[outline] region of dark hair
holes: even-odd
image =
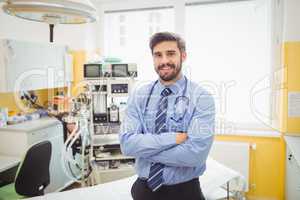
[[[159,33],[155,33],[150,39],[150,43],[149,44],[152,54],[153,52],[153,48],[158,44],[165,41],[173,41],[177,42],[177,46],[179,49],[181,53],[186,51],[186,48],[184,39],[182,38],[177,34],[169,32],[157,32]]]

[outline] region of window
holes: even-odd
[[[238,128],[260,127],[270,123],[271,104],[270,100],[271,94],[270,86],[271,60],[271,45],[270,0],[263,0],[259,1],[244,1],[227,3],[209,4],[195,4],[186,6],[186,38],[188,55],[187,68],[186,70],[189,77],[195,81],[201,83],[213,93],[215,97],[217,110],[217,128],[224,129],[221,131],[229,132]]]
[[[136,62],[138,66],[138,79],[142,81],[155,80],[157,76],[154,70],[151,54],[148,44],[150,36],[159,31],[175,31],[175,24],[177,32],[184,32],[187,45],[187,60],[183,69],[184,74],[189,78],[199,83],[211,91],[215,97],[217,110],[216,123],[218,133],[241,133],[236,130],[245,129],[265,129],[271,126],[275,110],[274,96],[272,90],[272,70],[274,62],[272,55],[272,38],[274,42],[272,27],[272,0],[241,0],[227,1],[197,1],[190,3],[174,4],[174,8],[169,6],[156,8],[146,8],[127,10],[105,11],[104,56],[119,57],[128,62]]]
[[[174,31],[174,12],[173,8],[168,7],[158,8],[141,9],[126,11],[105,11],[104,28],[105,31],[104,36],[105,40],[104,43],[105,57],[117,57],[126,62],[133,62],[138,64],[138,80],[153,80],[156,76],[153,65],[151,53],[149,46],[149,40],[150,36],[159,31]]]

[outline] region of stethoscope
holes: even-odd
[[[186,98],[188,80],[187,79],[184,75],[185,81],[185,83],[183,91],[181,96],[179,96],[175,99],[174,108],[174,113],[172,117],[170,119],[178,123],[183,120],[188,109],[189,103],[189,99],[187,96]],[[146,113],[154,88],[158,82],[158,80],[156,80],[152,86],[150,90],[149,94],[147,98],[145,107],[144,112],[145,113]]]

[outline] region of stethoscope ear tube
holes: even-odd
[[[152,95],[154,88],[158,82],[158,80],[156,80],[152,86],[148,95],[145,106],[143,114],[144,113],[145,113],[148,107],[150,99]],[[175,101],[180,97],[184,97],[188,100],[190,100],[186,97],[187,87],[188,81],[186,77],[187,76],[184,76],[185,82],[184,89],[181,96],[177,97]],[[175,103],[176,105],[176,102]]]

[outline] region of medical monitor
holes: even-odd
[[[84,78],[97,78],[102,77],[102,73],[101,66],[103,65],[99,64],[85,64],[84,67]]]
[[[128,64],[112,64],[112,77],[128,77]]]

